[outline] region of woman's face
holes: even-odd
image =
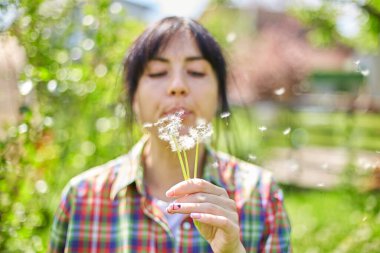
[[[153,59],[149,61],[138,83],[138,86],[134,98],[133,107],[138,119],[141,123],[153,123],[163,116],[179,111],[184,111],[183,120],[184,125],[189,126],[195,125],[196,119],[201,118],[209,122],[212,120],[216,112],[218,104],[218,86],[216,77],[212,68],[208,61],[204,59],[194,40],[188,32],[183,32],[176,35],[170,40],[168,45]]]

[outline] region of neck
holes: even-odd
[[[171,150],[168,143],[163,141],[152,135],[151,135],[146,146],[145,146],[143,155],[144,157],[144,181],[148,188],[148,189],[153,196],[159,199],[168,200],[165,193],[170,187],[184,180],[181,167],[177,153]],[[190,172],[190,178],[194,178],[195,151],[195,147],[193,149],[186,151],[187,158]],[[204,146],[200,144],[199,146],[198,169],[197,177],[201,177],[202,173],[201,163],[205,152]]]

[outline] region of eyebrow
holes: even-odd
[[[186,57],[185,60],[187,62],[202,60],[204,60],[206,59],[202,56],[189,56],[191,57]],[[169,63],[169,60],[165,58],[161,57],[155,57],[150,60],[152,61],[159,61],[165,63]]]

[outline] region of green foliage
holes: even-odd
[[[142,30],[145,25],[128,17],[128,12],[124,9],[117,13],[110,13],[110,1],[39,1],[22,1],[23,14],[5,36],[16,36],[27,52],[28,62],[20,81],[30,80],[33,84],[33,95],[25,97],[21,111],[21,117],[18,127],[7,128],[7,137],[0,141],[0,224],[0,252],[42,252],[46,250],[49,231],[54,211],[58,204],[63,187],[71,177],[90,167],[97,165],[125,152],[136,141],[126,137],[127,129],[125,122],[126,109],[122,84],[122,60],[129,45]],[[135,139],[140,135],[136,132]]]
[[[349,0],[335,0],[331,1],[322,1],[321,7],[315,8],[306,8],[303,6],[294,5],[289,9],[290,13],[294,15],[303,23],[308,27],[308,37],[313,43],[319,46],[326,46],[337,43],[342,43],[364,52],[376,52],[379,50],[380,42],[380,1],[378,0],[361,1]],[[360,30],[356,36],[352,37],[344,37],[338,32],[337,25],[338,16],[345,14],[347,6],[353,7],[358,11],[359,15],[357,18]]]

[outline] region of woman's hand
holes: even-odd
[[[240,240],[240,234],[239,223],[236,204],[228,195],[225,189],[212,184],[202,179],[191,179],[179,183],[170,188],[166,193],[167,197],[176,199],[166,210],[170,213],[175,213],[190,214],[194,221],[199,221],[199,231],[204,238],[208,241],[214,252],[246,252]]]

